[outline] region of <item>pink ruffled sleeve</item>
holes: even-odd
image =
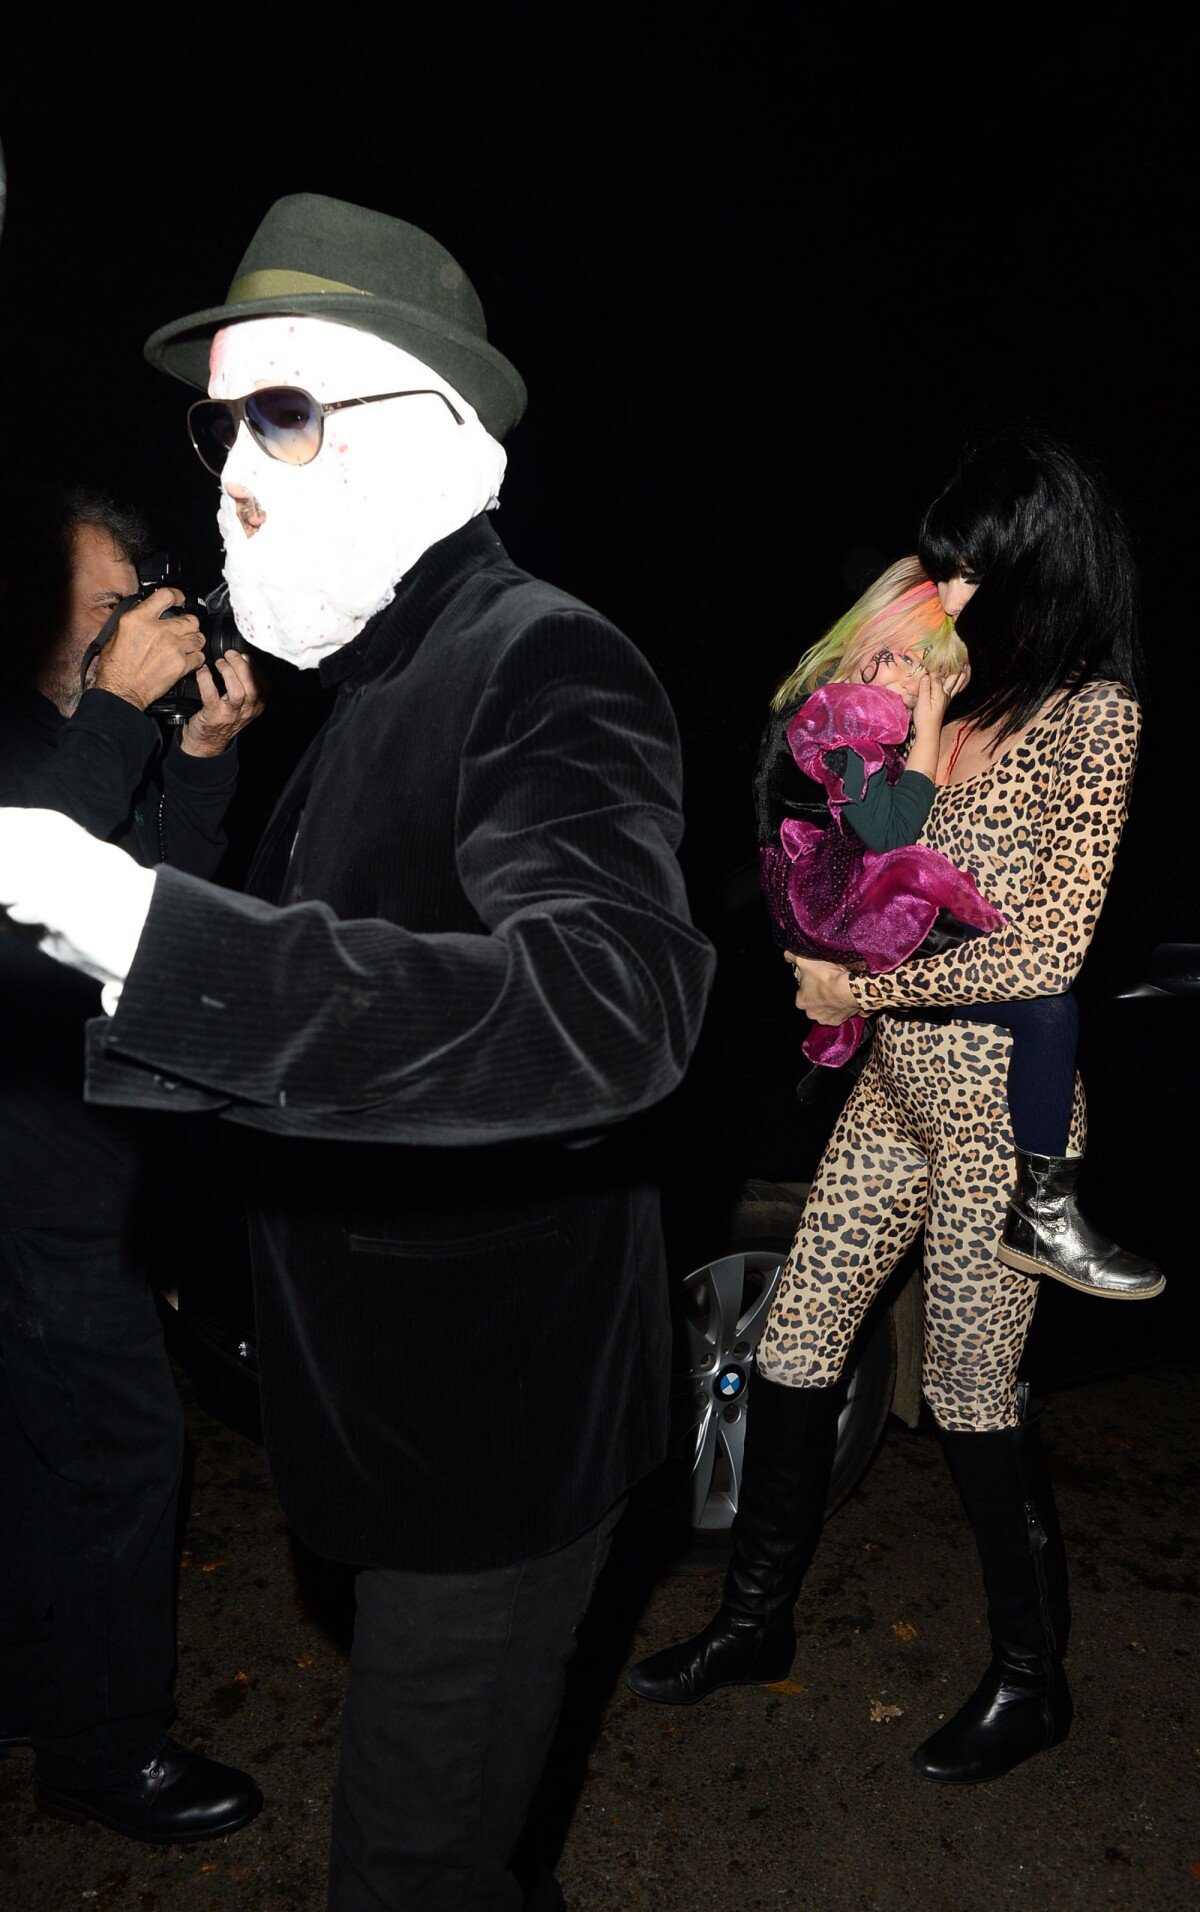
[[[840,776],[825,762],[829,751],[850,747],[864,762],[864,785],[885,762],[885,746],[901,746],[908,737],[910,717],[902,699],[896,691],[860,684],[833,682],[812,691],[787,727],[788,742],[798,767],[826,789],[831,804],[843,804],[848,801]]]

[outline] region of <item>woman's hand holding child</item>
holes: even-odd
[[[814,1022],[825,1026],[836,1027],[862,1011],[852,991],[849,972],[839,965],[815,959],[808,959],[788,950],[784,959],[792,970],[796,986],[795,1005]]]

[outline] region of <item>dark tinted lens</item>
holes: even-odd
[[[230,406],[222,401],[203,400],[195,403],[189,410],[188,421],[193,441],[200,456],[209,469],[220,473],[236,436],[236,425]]]
[[[279,387],[266,389],[249,395],[244,401],[246,420],[255,438],[269,454],[280,461],[301,465],[310,462],[320,448],[322,419],[318,406],[309,394],[298,388]]]

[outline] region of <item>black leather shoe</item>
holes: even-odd
[[[732,1684],[763,1684],[785,1679],[793,1663],[796,1646],[794,1623],[790,1609],[765,1630],[761,1622],[732,1615],[722,1607],[701,1633],[689,1641],[661,1650],[638,1663],[627,1673],[626,1684],[637,1696],[664,1704],[693,1705],[721,1687]]]
[[[0,1758],[4,1758],[11,1750],[32,1747],[32,1741],[29,1729],[10,1732],[0,1731]]]
[[[120,1834],[151,1843],[172,1843],[216,1837],[244,1827],[258,1814],[264,1802],[259,1788],[246,1773],[189,1751],[169,1739],[155,1758],[126,1781],[107,1787],[68,1792],[38,1782],[35,1788],[36,1803],[49,1813],[76,1823],[95,1821]]]
[[[912,1757],[917,1774],[941,1783],[979,1784],[998,1778],[1032,1755],[1058,1744],[1068,1736],[1074,1709],[1061,1665],[1023,1667],[996,1656],[971,1697],[948,1722],[920,1746]]]

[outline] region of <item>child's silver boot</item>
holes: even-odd
[[[1161,1293],[1166,1281],[1158,1267],[1114,1243],[1094,1229],[1080,1211],[1077,1196],[1082,1157],[1045,1155],[1016,1149],[1019,1177],[1008,1207],[999,1255],[1002,1264],[1035,1277],[1049,1276],[1087,1294],[1115,1299],[1147,1299]]]

